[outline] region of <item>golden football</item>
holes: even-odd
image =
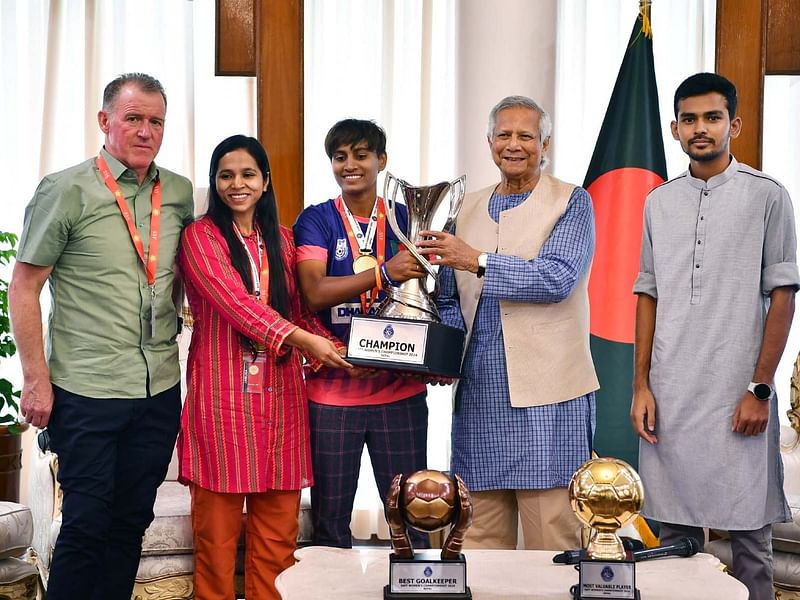
[[[644,500],[644,489],[638,473],[626,462],[613,458],[597,458],[584,463],[574,474],[569,485],[569,494],[572,508],[580,520],[591,527],[601,531],[615,531],[630,522],[641,510]]]
[[[442,529],[450,524],[455,512],[457,491],[455,482],[446,474],[440,471],[432,470],[421,470],[410,475],[404,482],[401,494],[401,498],[406,523],[417,530],[425,532],[432,532]]]

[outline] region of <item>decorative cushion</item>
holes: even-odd
[[[0,502],[0,558],[20,556],[25,553],[30,546],[33,538],[33,521],[30,509],[22,505],[10,502]]]
[[[174,481],[166,481],[158,488],[156,501],[154,507],[154,519],[143,537],[142,556],[192,554],[193,542],[190,512],[191,508],[191,496],[188,487]]]

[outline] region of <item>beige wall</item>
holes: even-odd
[[[457,5],[456,61],[457,65],[456,98],[456,173],[467,173],[467,190],[475,190],[497,181],[499,177],[497,169],[491,159],[486,140],[487,121],[490,110],[499,100],[508,95],[526,95],[537,101],[553,116],[554,110],[556,50],[556,0],[506,0],[502,2],[488,2],[484,0],[460,0]]]

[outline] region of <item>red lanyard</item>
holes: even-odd
[[[260,300],[263,305],[268,305],[269,291],[269,264],[263,240],[259,230],[256,228],[256,236],[258,252],[258,265],[237,225],[233,223],[234,230],[247,255],[249,260],[254,289],[256,297]]]
[[[386,216],[384,202],[382,198],[378,197],[376,201],[377,208],[376,257],[379,266],[385,262],[386,230]],[[345,205],[342,196],[338,196],[335,202],[336,207],[343,222],[348,238],[352,254],[354,261],[361,253],[361,248],[356,238],[356,234],[351,226],[345,210]],[[360,294],[360,298],[362,309],[362,314],[367,315],[370,308],[377,298],[379,292],[379,288],[375,287],[370,294],[370,300],[367,304],[367,293]]]
[[[147,257],[145,258],[143,242],[135,225],[126,201],[103,156],[99,154],[97,160],[98,167],[107,187],[113,194],[127,226],[132,242],[145,269],[149,285],[153,287],[155,283],[160,232],[161,190],[160,180],[156,180],[153,187],[151,202],[150,240]]]

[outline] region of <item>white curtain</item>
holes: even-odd
[[[560,0],[558,10],[556,85],[556,105],[554,111],[554,142],[553,169],[556,176],[575,183],[583,182],[633,26],[638,13],[638,0]],[[673,115],[672,99],[675,88],[686,77],[696,72],[714,70],[714,52],[716,7],[715,0],[653,0],[652,5],[653,49],[663,135],[669,176],[673,177],[686,169],[687,162],[678,144],[671,139],[670,125]]]
[[[112,2],[97,0],[3,0],[0,4],[0,79],[4,88],[0,98],[0,160],[10,177],[4,210],[0,215],[0,229],[20,231],[24,209],[42,175],[73,165],[97,153],[103,139],[96,120],[105,84],[121,72],[144,71],[160,79],[166,90],[168,105],[165,135],[157,162],[192,179],[196,185],[206,186],[208,162],[213,147],[226,136],[235,133],[255,134],[255,79],[214,76],[214,0],[116,0]]]
[[[800,76],[767,76],[765,80],[762,149],[763,171],[778,180],[786,187],[794,203],[796,225],[800,225],[800,142]],[[779,415],[782,421],[788,423],[786,412],[789,408],[790,380],[794,364],[800,350],[800,309],[796,314],[783,357],[776,372],[776,385],[779,396]],[[743,127],[749,126],[744,122]]]

